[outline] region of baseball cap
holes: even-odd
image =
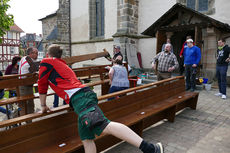
[[[189,39],[185,42],[192,42],[193,44],[193,40],[191,39]]]
[[[120,49],[120,46],[116,45],[113,47],[116,49]]]

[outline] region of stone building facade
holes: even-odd
[[[59,9],[54,13],[46,16],[46,17],[39,19],[42,23],[43,43],[43,48],[47,53],[47,47],[51,44],[57,44],[61,45],[64,51],[63,57],[64,56],[71,56],[70,29],[70,5],[70,1],[68,0],[60,0],[59,3]]]
[[[118,45],[121,47],[121,51],[131,66],[139,67],[137,56],[138,51],[141,55],[143,68],[147,69],[151,68],[151,61],[158,51],[157,44],[157,38],[145,36],[141,34],[144,31],[156,21],[173,6],[177,3],[180,3],[214,19],[224,23],[230,24],[230,15],[228,11],[230,7],[230,3],[226,0],[219,1],[215,0],[172,0],[168,1],[156,0],[152,1],[148,0],[59,0],[59,8],[57,12],[57,18],[60,22],[57,21],[59,28],[63,30],[60,34],[58,39],[59,43],[65,44],[67,49],[69,41],[71,45],[70,51],[66,50],[66,54],[72,56],[90,53],[101,52],[105,47],[113,55],[113,51],[114,45]],[[217,46],[216,40],[222,35],[218,35],[218,30],[207,28],[206,30],[202,30],[202,38],[204,42],[203,48],[208,48],[209,51],[206,52],[204,56],[211,56],[205,59],[215,61],[214,52]],[[74,65],[75,66],[93,65],[104,64],[110,64],[106,59],[101,58],[91,61],[82,62]],[[169,37],[173,36],[173,33],[167,32]],[[212,47],[212,54],[207,54],[210,50]],[[212,65],[212,73],[214,70],[215,65]],[[61,22],[62,19],[66,19],[65,23]],[[70,12],[68,21],[68,12]],[[69,29],[67,24],[71,25]],[[230,37],[226,33],[226,37]]]

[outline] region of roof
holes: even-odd
[[[26,35],[22,36],[21,39],[23,41],[37,41],[37,42],[42,40],[42,37],[39,36],[34,33],[26,33]]]
[[[22,29],[15,24],[14,25],[10,27],[10,31],[18,32],[22,33],[20,32],[24,32]]]
[[[58,29],[56,25],[53,30],[51,32],[47,37],[46,40],[56,40],[58,37]]]
[[[230,27],[228,24],[224,23],[221,22],[210,17],[192,9],[185,6],[179,3],[177,3],[173,6],[164,14],[155,22],[148,28],[143,32],[141,34],[155,37],[157,31],[163,27],[164,31],[165,30],[175,29],[180,30],[187,27],[193,27],[198,25],[201,26],[207,27],[212,25],[213,26],[222,31],[226,32],[230,32]],[[201,22],[185,24],[182,23],[177,25],[172,26],[168,25],[174,20],[179,19],[178,14],[182,12],[188,12],[186,13],[192,14],[197,17],[201,20]]]
[[[46,16],[43,18],[39,19],[39,21],[41,21],[45,19],[47,19],[53,17],[57,15],[57,12],[50,14]]]

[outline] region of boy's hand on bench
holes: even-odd
[[[40,113],[44,113],[49,112],[52,110],[46,105],[42,105],[41,108],[42,112]]]

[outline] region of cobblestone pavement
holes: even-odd
[[[177,115],[174,123],[163,121],[159,123],[144,131],[143,138],[148,141],[154,143],[158,142],[162,142],[165,148],[165,153],[230,153],[230,98],[223,100],[221,98],[214,95],[219,90],[213,89],[209,91],[202,90],[199,96],[197,110],[186,109],[179,113]],[[126,143],[122,143],[115,147],[103,153],[142,153],[138,149]],[[230,89],[228,89],[227,95],[230,95]]]

